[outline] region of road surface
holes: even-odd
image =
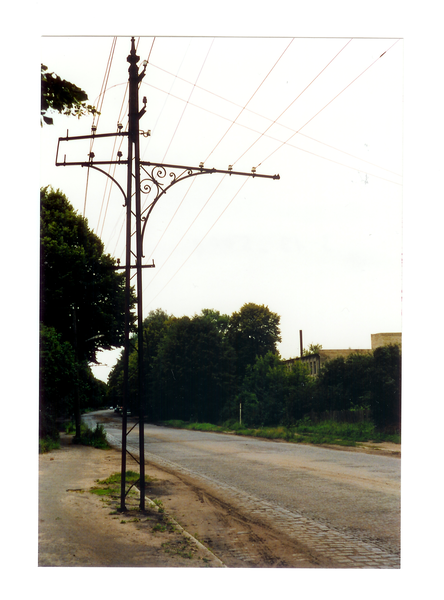
[[[192,479],[195,485],[211,491],[212,497],[217,497],[257,521],[295,541],[301,553],[301,559],[309,553],[319,565],[337,567],[361,567],[400,568],[400,458],[329,449],[320,447],[255,439],[227,434],[220,434],[173,429],[147,424],[145,428],[145,458],[146,462]],[[86,416],[91,425],[98,421],[103,422],[110,442],[114,445],[121,444],[121,419],[110,412],[102,411]],[[132,454],[138,454],[138,426],[128,436],[127,446]]]

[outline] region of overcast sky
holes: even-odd
[[[177,317],[198,314],[204,307],[230,314],[249,302],[263,304],[281,316],[282,343],[278,346],[283,359],[300,355],[299,330],[303,331],[304,347],[317,342],[325,348],[370,348],[372,333],[401,331],[402,268],[402,227],[403,41],[395,38],[341,38],[136,37],[140,61],[150,58],[139,96],[147,98],[147,111],[140,121],[141,130],[151,130],[151,137],[141,137],[141,160],[227,169],[228,165],[239,171],[281,175],[279,180],[213,174],[192,178],[174,186],[158,203],[148,223],[144,243],[145,263],[155,262],[156,269],[144,269],[143,316],[158,307]],[[117,121],[127,124],[127,86],[130,37],[42,37],[41,60],[51,70],[87,91],[90,102],[101,108],[97,133],[115,132]],[[54,167],[57,139],[62,136],[89,134],[93,119],[55,116],[54,125],[41,128],[41,184],[60,188],[105,244],[105,251],[124,262],[125,242],[123,196],[105,175],[79,167]],[[86,160],[90,148],[89,141],[62,143],[59,159]],[[95,160],[113,160],[118,149],[113,140],[94,144]],[[104,366],[94,367],[95,376],[105,380],[120,351],[99,355]],[[126,167],[117,167],[115,176],[125,188]],[[121,149],[126,158],[126,142]]]

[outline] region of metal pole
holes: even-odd
[[[132,254],[131,250],[132,230],[131,224],[132,220],[132,188],[133,166],[133,147],[134,125],[134,117],[132,117],[132,102],[130,93],[129,106],[128,158],[127,173],[126,216],[126,255],[125,276],[126,280],[125,291],[125,336],[124,359],[124,389],[122,423],[122,446],[121,469],[121,511],[125,510],[126,486],[126,456],[127,434],[127,412],[129,396],[129,377],[130,325],[131,320],[130,307],[131,283],[130,279],[131,275],[131,264]],[[134,66],[137,72],[137,61],[133,62],[133,53],[126,59],[130,62],[129,73],[129,82],[131,91],[131,83],[133,76]],[[132,52],[134,49],[134,42],[132,45]]]
[[[130,143],[134,145],[135,204],[136,232],[136,263],[137,285],[137,311],[138,333],[138,381],[139,403],[139,444],[140,478],[139,482],[140,490],[140,509],[145,511],[145,481],[144,446],[144,402],[145,396],[144,391],[145,387],[143,357],[143,313],[142,290],[142,261],[143,253],[141,224],[140,171],[139,128],[139,111],[138,90],[139,76],[137,63],[140,57],[135,54],[134,37],[132,39],[131,53],[127,59],[130,64],[129,71],[129,135]]]
[[[130,266],[131,262],[131,218],[132,174],[132,145],[129,138],[128,147],[128,168],[127,185],[126,208],[126,254],[125,277],[125,328],[124,351],[124,386],[122,424],[122,446],[121,469],[121,511],[125,510],[125,501],[126,493],[125,486],[126,480],[125,476],[126,472],[126,453],[127,431],[127,411],[129,396],[129,366],[130,334],[130,318],[131,284],[130,280],[131,272]]]

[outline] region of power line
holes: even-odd
[[[279,126],[290,131],[295,134],[297,133],[318,143],[329,147],[337,151],[348,155],[361,161],[372,165],[377,167],[377,168],[385,170],[394,174],[400,176],[400,174],[385,168],[381,166],[371,162],[361,157],[354,155],[334,146],[325,143],[321,141],[300,132],[300,128],[299,130],[295,130],[290,127],[286,125],[281,125]],[[240,123],[236,123],[237,126],[259,134],[272,140],[277,141],[284,145],[288,142],[281,142],[283,141],[264,132],[262,133],[256,129],[247,125]],[[221,114],[210,110],[200,105],[189,102],[189,104],[199,109],[214,115],[225,120],[232,122],[232,119],[228,118]],[[186,100],[149,83],[145,83],[150,87],[165,94],[170,95],[175,98],[183,102]],[[265,119],[269,121],[273,120],[247,108],[246,107],[246,111]],[[234,103],[229,100],[215,94],[214,95],[236,106],[240,107],[241,105]],[[324,156],[318,155],[321,158],[325,158]],[[300,150],[305,151],[303,148],[299,148]],[[290,136],[289,140],[290,138],[294,136]],[[274,120],[272,124],[274,124]]]
[[[255,90],[249,99],[242,108],[241,110],[234,120],[233,120],[228,128],[210,153],[207,158],[204,162],[206,162],[212,154],[219,144],[220,144],[231,128],[236,122],[257,93],[279,62],[294,40],[294,37],[280,55],[278,59],[277,59],[272,67],[256,89]],[[181,206],[185,198],[196,180],[194,179],[173,215],[170,220],[161,236],[153,250],[153,254],[165,234],[172,222]],[[156,275],[152,278],[154,279],[157,274],[160,270],[160,268],[156,273]],[[189,96],[191,98],[192,91]],[[196,81],[197,84],[198,77]],[[201,209],[200,214],[203,209]],[[196,219],[192,222],[194,223]],[[182,237],[180,241],[184,238]],[[205,59],[206,60],[207,56]],[[200,77],[200,72],[199,75]],[[217,189],[218,185],[216,188]],[[167,259],[168,260],[169,256]]]
[[[210,227],[202,238],[185,260],[174,273],[157,294],[150,300],[148,304],[150,304],[158,297],[174,278],[184,266],[188,261],[207,236],[225,212],[237,196],[241,191],[245,184],[247,183],[248,179],[246,179],[241,185],[236,193],[224,209],[219,215],[211,227]]]
[[[153,302],[155,298],[159,295],[172,280],[186,263],[192,255],[197,249],[215,225],[222,215],[228,208],[246,183],[246,180],[237,192],[230,201],[225,208],[194,249],[188,256],[187,258],[175,272],[168,281],[158,293],[149,303]],[[396,44],[398,40],[383,53],[370,65],[359,75],[331,100],[319,111],[315,115],[309,119],[306,124],[302,126],[299,130],[293,133],[278,149],[283,145],[286,144],[293,146],[289,142],[303,127],[314,119],[321,112],[353,83],[362,75],[389,50]],[[177,243],[169,255],[167,259],[168,260],[178,246],[198,217],[201,213],[203,209],[208,203],[210,199],[216,190],[215,189],[195,218],[182,237]],[[338,55],[338,53],[301,93],[281,114],[278,118],[280,118],[288,109],[313,82],[328,66]],[[324,157],[320,157],[338,164],[342,164],[337,161]],[[299,149],[314,155],[317,156],[321,156],[314,153],[304,149],[298,148]],[[260,162],[258,166],[259,166],[269,158],[274,152],[273,151],[267,158]],[[250,146],[244,154],[263,136],[261,135],[256,141],[255,143]],[[353,40],[349,40],[346,45],[342,48],[340,52],[345,49],[345,47]],[[378,177],[390,182],[395,183],[382,177]],[[272,126],[270,125],[266,131]],[[356,169],[352,167],[347,167],[350,168]],[[342,166],[348,166],[347,164]],[[292,146],[296,148],[298,147]]]
[[[125,81],[125,89],[118,117],[117,122],[121,124],[124,111],[126,97],[127,97],[129,86],[129,82]],[[114,254],[116,254],[117,248],[125,220],[124,214],[120,217],[119,217],[113,230],[114,231],[120,222],[120,227],[115,246]],[[102,223],[102,227],[100,237],[102,237],[109,205],[112,189],[111,184],[110,187],[106,204],[105,211]],[[108,173],[114,177],[116,172],[117,165],[115,164],[110,166]],[[154,36],[147,59],[148,64],[153,49],[156,38]],[[99,217],[99,222],[101,215],[108,183],[108,178],[105,185],[104,196],[102,202],[102,206]],[[120,152],[125,138],[121,138],[119,143],[118,152]],[[116,140],[115,138],[111,155],[111,159],[114,154],[116,146]],[[128,130],[128,119],[123,130]],[[137,48],[140,41],[140,37],[137,42]],[[107,89],[110,89],[117,86],[110,86],[112,87]],[[117,85],[123,85],[122,83]]]
[[[168,146],[163,157],[162,162],[164,162],[167,154],[175,136],[182,120],[183,116],[185,112],[194,90],[194,87],[198,80],[202,72],[211,49],[214,42],[214,38],[213,38],[204,60],[202,64],[201,68],[197,76],[196,81],[193,87],[190,92],[190,93],[178,122],[172,136]]]
[[[209,158],[231,129],[236,122],[257,93],[269,76],[290,46],[294,42],[294,37],[286,47],[265,77],[249,99],[236,117],[232,122],[225,133],[213,149],[208,156],[206,160],[210,159]]]
[[[111,47],[105,72],[104,77],[102,83],[101,92],[99,96],[100,102],[98,108],[97,123],[95,123],[96,115],[95,113],[93,119],[93,125],[97,126],[100,119],[100,114],[102,110],[107,82],[108,82],[110,72],[117,40],[115,36],[112,41]],[[87,169],[87,175],[85,191],[84,206],[83,213],[83,217],[85,217],[86,211],[87,196],[88,192],[89,180],[89,169]],[[94,142],[93,138],[90,143],[90,148],[89,153],[91,154]]]
[[[351,43],[352,39],[350,39],[345,45],[327,64],[316,76],[299,94],[287,107],[268,127],[251,145],[233,164],[237,163],[267,132],[289,109],[302,95],[320,76],[349,44]]]
[[[363,71],[344,88],[322,108],[314,115],[301,127],[294,133],[284,142],[278,147],[263,161],[257,165],[257,167],[267,160],[276,152],[283,146],[286,144],[307,125],[315,118],[336,99],[356,81],[360,77],[368,70],[394,46],[400,40],[396,40],[393,44],[374,61]]]
[[[146,287],[145,289],[149,286],[177,248],[203,211],[206,206],[222,183],[226,176],[224,175],[216,186],[215,188],[197,214],[182,236],[176,244],[173,249],[165,260],[162,265],[156,272],[154,276]]]

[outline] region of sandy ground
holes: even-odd
[[[145,567],[219,567],[223,564],[196,540],[191,539],[167,516],[147,504],[143,514],[138,510],[139,502],[137,497],[128,497],[125,513],[116,513],[116,505],[120,503],[118,499],[110,502],[108,497],[102,498],[90,492],[97,482],[120,470],[121,453],[114,450],[99,450],[89,447],[72,445],[72,436],[61,434],[61,449],[39,456],[39,541],[38,566]],[[171,492],[171,477],[165,478],[165,474],[151,469],[148,474],[155,479],[148,490],[159,499]],[[137,470],[137,465],[129,459],[127,469]]]

